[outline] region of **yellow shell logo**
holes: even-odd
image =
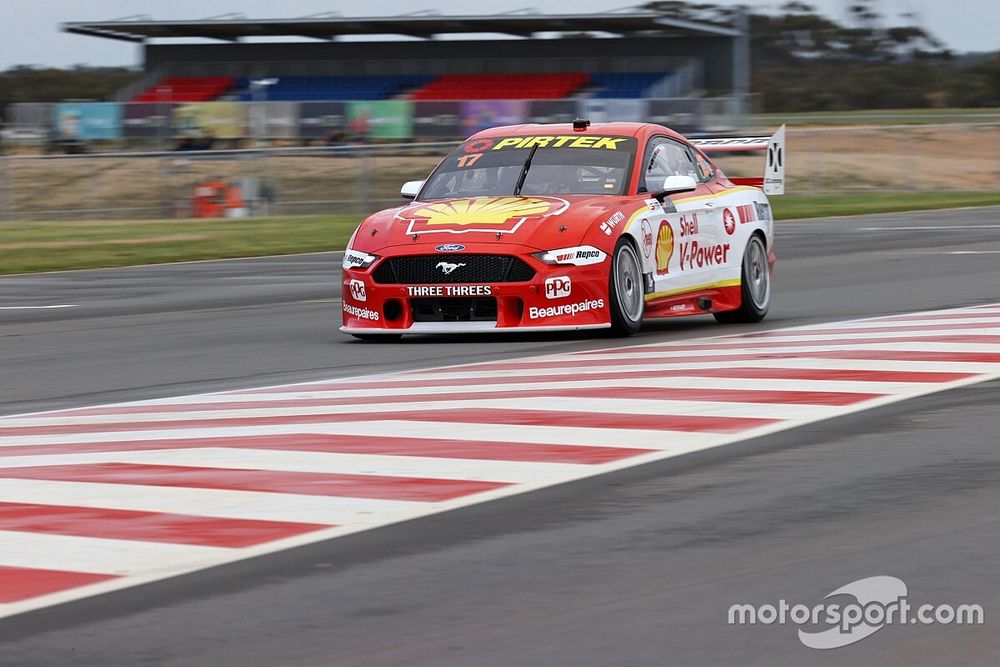
[[[657,274],[661,275],[669,273],[669,263],[674,251],[674,237],[672,229],[670,225],[667,221],[663,221],[660,226],[657,236],[655,257],[656,257]]]
[[[463,199],[415,206],[401,212],[399,217],[410,221],[407,234],[417,234],[429,232],[444,232],[461,233],[475,231],[494,233],[515,231],[526,218],[560,213],[568,206],[565,201],[553,198],[512,197],[499,197]]]

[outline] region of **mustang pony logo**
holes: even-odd
[[[466,266],[466,263],[450,263],[442,261],[437,264],[436,267],[441,269],[444,275],[449,275],[456,270],[461,267]]]
[[[408,221],[407,235],[415,235],[437,232],[460,234],[474,232],[497,234],[514,233],[527,218],[562,214],[569,206],[568,201],[553,197],[480,197],[414,205],[403,210],[396,217]]]
[[[657,236],[655,255],[656,263],[656,271],[658,275],[664,275],[669,273],[669,263],[674,251],[674,236],[672,228],[665,219],[660,225]]]

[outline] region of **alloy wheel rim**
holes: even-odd
[[[765,250],[759,238],[752,237],[744,262],[744,276],[748,283],[750,297],[757,308],[762,309],[768,305],[770,290],[769,274]]]
[[[644,297],[641,274],[636,256],[630,246],[624,245],[617,255],[615,268],[617,293],[619,305],[622,315],[633,322],[637,322],[641,317]]]

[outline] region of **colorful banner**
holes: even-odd
[[[463,131],[461,112],[461,103],[456,101],[416,101],[414,105],[413,133],[415,137],[425,138],[447,138],[464,137],[468,134]]]
[[[170,125],[173,109],[178,105],[170,103],[137,103],[123,105],[122,133],[125,138],[159,138],[167,141],[172,135]]]
[[[405,100],[384,100],[380,101],[356,101],[347,103],[348,137],[352,140],[383,139],[408,139],[412,137],[413,103]]]
[[[248,136],[246,105],[236,102],[207,102],[199,103],[183,104],[173,111],[173,125],[175,135],[192,136],[215,139],[234,139]]]
[[[461,102],[462,129],[464,135],[470,135],[476,132],[493,127],[525,123],[528,113],[528,102],[523,100],[473,100]]]
[[[116,139],[121,137],[121,105],[117,103],[99,103],[67,102],[54,105],[53,122],[57,137],[62,140],[93,140]]]
[[[299,102],[269,101],[267,102],[248,102],[247,118],[249,127],[249,136],[259,138],[295,138],[299,136]]]
[[[344,143],[347,126],[346,111],[346,102],[303,102],[299,104],[299,137],[314,139],[322,139],[328,144]]]

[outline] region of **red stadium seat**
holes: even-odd
[[[174,76],[164,78],[129,101],[136,103],[155,103],[160,102],[169,103],[173,102],[180,103],[210,101],[229,91],[234,85],[236,80],[231,77],[179,77]]]
[[[559,74],[479,74],[443,75],[413,92],[410,97],[415,100],[515,99],[559,99],[569,97],[587,83],[588,79],[587,75],[582,73],[561,73]]]

